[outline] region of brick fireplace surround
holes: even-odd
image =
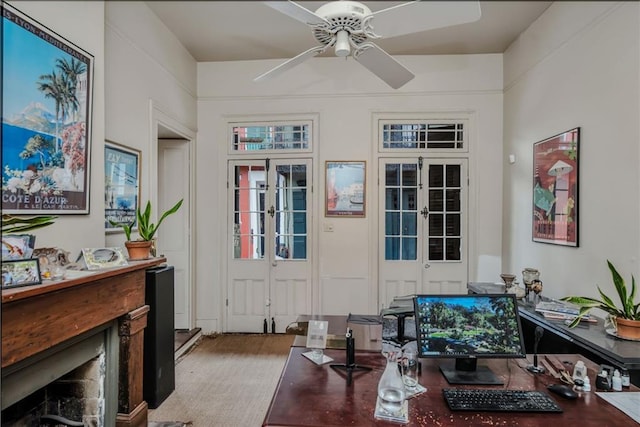
[[[109,348],[109,340],[113,341],[112,349],[118,360],[118,369],[107,369],[106,383],[117,384],[117,402],[107,393],[105,407],[105,426],[128,427],[147,427],[147,404],[143,399],[142,381],[144,329],[146,325],[149,306],[145,305],[145,270],[166,262],[166,258],[155,258],[149,260],[132,262],[127,266],[105,270],[62,281],[48,282],[38,285],[2,290],[2,396],[20,395],[20,391],[7,389],[13,384],[9,375],[39,364],[46,357],[51,364],[58,360],[55,355],[48,357],[53,350],[70,346],[86,337],[109,328],[118,332],[110,335],[116,338],[105,340]],[[64,350],[57,357],[64,360]],[[34,389],[41,387],[34,383]],[[24,380],[20,388],[25,388]]]

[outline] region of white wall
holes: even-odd
[[[354,61],[337,58],[315,58],[272,80],[255,84],[253,78],[282,61],[250,61],[198,64],[198,138],[197,181],[209,184],[198,186],[197,228],[199,236],[207,236],[207,250],[199,253],[199,277],[212,276],[210,283],[198,283],[198,326],[221,330],[226,286],[224,282],[224,257],[226,244],[226,158],[228,139],[226,122],[230,119],[299,114],[317,115],[319,124],[319,140],[315,142],[314,213],[313,248],[315,311],[322,314],[369,313],[378,311],[377,255],[374,251],[376,235],[374,217],[375,205],[369,203],[377,191],[377,165],[372,162],[376,144],[373,140],[372,119],[374,112],[469,112],[477,125],[471,138],[472,152],[470,192],[474,192],[477,216],[471,218],[472,251],[475,256],[471,261],[471,277],[475,277],[476,261],[481,254],[499,258],[501,253],[501,217],[499,208],[502,204],[502,55],[473,55],[469,56],[398,57],[417,77],[396,92]],[[367,160],[367,215],[365,219],[341,218],[323,218],[323,169],[325,160]],[[324,233],[321,226],[325,222],[333,223],[334,233]]]
[[[100,1],[68,2],[30,1],[9,1],[11,5],[75,44],[94,57],[93,90],[93,111],[91,127],[90,165],[90,215],[59,215],[54,225],[36,231],[36,247],[59,247],[69,251],[73,260],[80,252],[81,248],[101,246],[104,239],[104,204],[103,153],[103,142],[105,133],[104,106],[105,101],[104,56],[104,3]]]
[[[151,103],[174,121],[191,130],[196,131],[196,62],[174,36],[143,2],[107,2],[105,28],[106,58],[105,62],[106,88],[105,103],[106,139],[141,150],[142,175],[140,180],[142,204],[151,199],[154,204],[156,196],[156,146],[155,125],[151,119]],[[122,246],[124,241],[124,235],[120,233],[106,235],[106,246]]]
[[[610,259],[628,281],[632,273],[638,278],[640,271],[640,196],[639,192],[640,136],[639,124],[640,76],[640,15],[638,2],[555,2],[504,54],[505,91],[504,104],[504,128],[505,156],[515,153],[517,160],[512,166],[505,163],[504,205],[505,209],[503,258],[505,269],[519,275],[526,266],[540,269],[545,294],[551,297],[561,297],[570,294],[597,296],[596,284],[601,285],[606,293],[615,295],[606,262]],[[582,129],[579,153],[579,248],[574,248],[531,242],[532,170],[533,143],[578,126]]]

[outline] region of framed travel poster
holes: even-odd
[[[362,161],[326,161],[325,206],[325,216],[330,217],[365,217],[365,186],[366,162]]]
[[[567,131],[534,144],[533,163],[533,227],[532,231],[533,241],[561,245],[578,247],[578,158],[579,150],[580,128],[575,128]]]
[[[140,188],[139,184],[141,152],[110,141],[105,141],[105,228],[107,232],[122,231],[121,227],[112,225],[111,221],[118,223],[134,223],[136,219],[136,212],[140,198]]]
[[[89,166],[91,138],[92,89],[93,56],[3,1],[2,32],[2,208],[3,212],[14,214],[89,214]]]

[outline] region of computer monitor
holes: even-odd
[[[515,294],[497,294],[415,295],[414,303],[417,344],[419,358],[431,358],[456,359],[442,362],[439,368],[450,384],[481,384],[498,385],[504,383],[487,366],[478,366],[477,358],[525,358],[526,354]]]

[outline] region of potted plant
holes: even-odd
[[[166,217],[178,211],[184,201],[181,199],[171,208],[163,213],[157,223],[151,222],[151,204],[149,200],[143,212],[139,206],[136,211],[136,220],[128,223],[121,223],[110,221],[112,225],[121,227],[124,231],[126,239],[125,245],[128,251],[130,260],[136,260],[147,259],[150,255],[154,237],[160,225]],[[137,223],[137,231],[140,237],[136,240],[132,240],[130,235],[136,221]]]
[[[636,294],[636,289],[635,278],[632,276],[631,288],[629,293],[625,281],[611,262],[607,260],[608,267],[611,272],[613,283],[616,289],[621,305],[618,307],[609,296],[603,293],[599,286],[597,287],[600,295],[600,299],[588,297],[568,296],[561,299],[579,307],[579,313],[569,326],[574,327],[579,323],[581,318],[587,314],[594,308],[600,309],[608,313],[614,321],[617,331],[617,337],[629,339],[640,339],[640,302],[635,302]]]

